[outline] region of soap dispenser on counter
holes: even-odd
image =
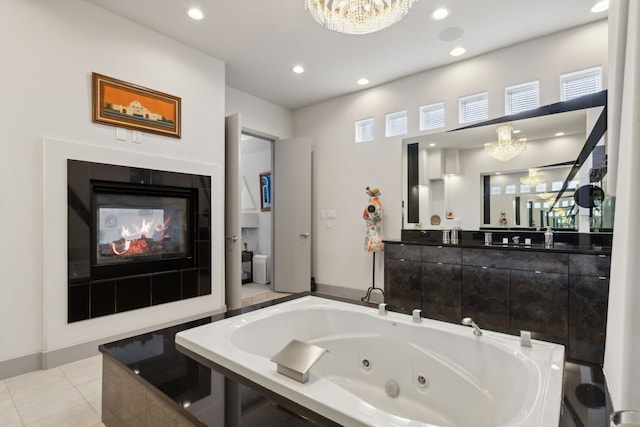
[[[550,249],[554,247],[554,238],[553,233],[551,229],[551,227],[547,227],[547,229],[544,234],[544,244],[545,249]]]

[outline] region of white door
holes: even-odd
[[[311,143],[310,138],[297,138],[286,140],[279,140],[274,143],[274,162],[272,178],[273,182],[273,221],[274,225],[273,236],[273,280],[274,291],[296,293],[310,290],[311,266]]]
[[[241,207],[240,180],[240,153],[241,127],[239,115],[232,115],[225,119],[225,196],[225,296],[227,309],[241,308],[241,282],[242,278],[241,261],[241,234],[240,211]]]

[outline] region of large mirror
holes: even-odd
[[[408,229],[421,228],[446,228],[461,227],[465,229],[500,228],[519,228],[538,229],[547,227],[584,232],[610,230],[613,226],[614,200],[606,195],[606,150],[604,133],[606,129],[606,90],[596,98],[592,96],[585,102],[586,108],[577,108],[581,101],[570,101],[540,108],[531,112],[510,117],[505,117],[458,130],[422,135],[403,139],[403,227]],[[484,144],[497,140],[497,127],[502,123],[512,124],[512,139],[526,139],[526,150],[508,161],[501,161],[489,156]]]

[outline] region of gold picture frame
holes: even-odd
[[[92,73],[92,122],[177,138],[181,137],[181,98],[103,75],[96,73]]]

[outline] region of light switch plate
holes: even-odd
[[[133,131],[132,134],[132,142],[137,143],[141,143],[142,141],[142,132],[138,131]]]
[[[126,129],[122,128],[116,127],[116,139],[124,141],[126,141],[127,138],[126,133]]]

